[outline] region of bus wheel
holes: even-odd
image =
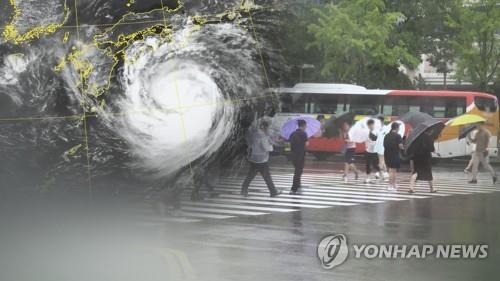
[[[326,152],[314,152],[313,154],[316,159],[322,161],[326,160],[333,154]]]

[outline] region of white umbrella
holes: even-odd
[[[365,117],[354,124],[349,131],[349,139],[354,142],[359,143],[363,143],[367,141],[368,141],[370,131],[368,127],[367,123],[370,119],[374,121],[374,128],[376,132],[380,131],[382,127],[382,122],[378,119],[369,117]]]

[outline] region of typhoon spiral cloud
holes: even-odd
[[[108,125],[127,141],[135,161],[133,166],[160,178],[169,176],[198,159],[209,157],[219,149],[231,135],[238,124],[239,109],[242,102],[261,93],[258,89],[262,88],[261,67],[255,59],[256,55],[255,43],[248,31],[231,24],[219,24],[200,27],[187,22],[185,26],[174,33],[172,39],[166,41],[156,37],[151,37],[131,45],[126,51],[126,59],[120,74],[120,81],[124,91],[113,101],[121,114],[103,112]]]
[[[37,28],[39,21],[25,21],[36,11],[22,8],[37,1],[29,0],[21,8],[22,12],[14,22],[10,41],[0,40],[0,118],[7,120],[25,116],[24,122],[4,122],[0,129],[0,150],[6,159],[4,169],[9,171],[11,182],[33,181],[39,186],[81,187],[129,179],[155,185],[160,182],[170,182],[180,174],[188,176],[187,170],[197,172],[217,161],[228,163],[227,155],[236,155],[243,140],[244,130],[261,110],[260,103],[269,85],[263,63],[267,65],[267,72],[276,77],[280,66],[271,31],[277,30],[276,23],[272,21],[278,12],[264,9],[252,1],[231,0],[225,1],[164,1],[164,6],[139,1],[128,7],[121,1],[107,1],[103,0],[79,1],[77,29],[72,5],[52,10],[46,3],[39,3],[48,16],[39,23],[54,22],[47,28]],[[37,147],[37,156],[30,164],[30,168],[19,172],[14,167],[26,167],[25,158],[32,157],[32,147]]]

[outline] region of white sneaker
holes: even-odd
[[[348,183],[348,179],[346,175],[344,175],[343,174],[342,179],[344,182],[344,183]]]
[[[389,177],[389,173],[388,172],[384,172],[383,174],[383,178],[386,179],[390,178]]]
[[[393,186],[388,186],[387,190],[391,192],[398,190]]]
[[[377,179],[380,179],[381,177],[380,171],[379,173],[378,171],[375,175],[376,180]]]

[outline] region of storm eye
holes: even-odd
[[[160,177],[168,176],[197,159],[208,156],[217,151],[226,140],[236,125],[237,114],[235,105],[225,93],[232,85],[222,83],[216,76],[224,74],[224,79],[232,78],[236,82],[234,75],[211,60],[193,59],[186,58],[184,51],[195,57],[206,51],[204,45],[193,42],[189,44],[177,44],[149,38],[141,44],[153,44],[155,52],[145,53],[139,51],[142,45],[138,43],[127,50],[127,56],[138,58],[132,62],[125,62],[122,73],[124,91],[116,103],[120,112],[125,112],[120,116],[110,116],[114,121],[115,129],[128,143],[140,167]],[[175,38],[182,41],[185,33],[181,32]],[[140,52],[138,56],[134,56],[136,51]]]

